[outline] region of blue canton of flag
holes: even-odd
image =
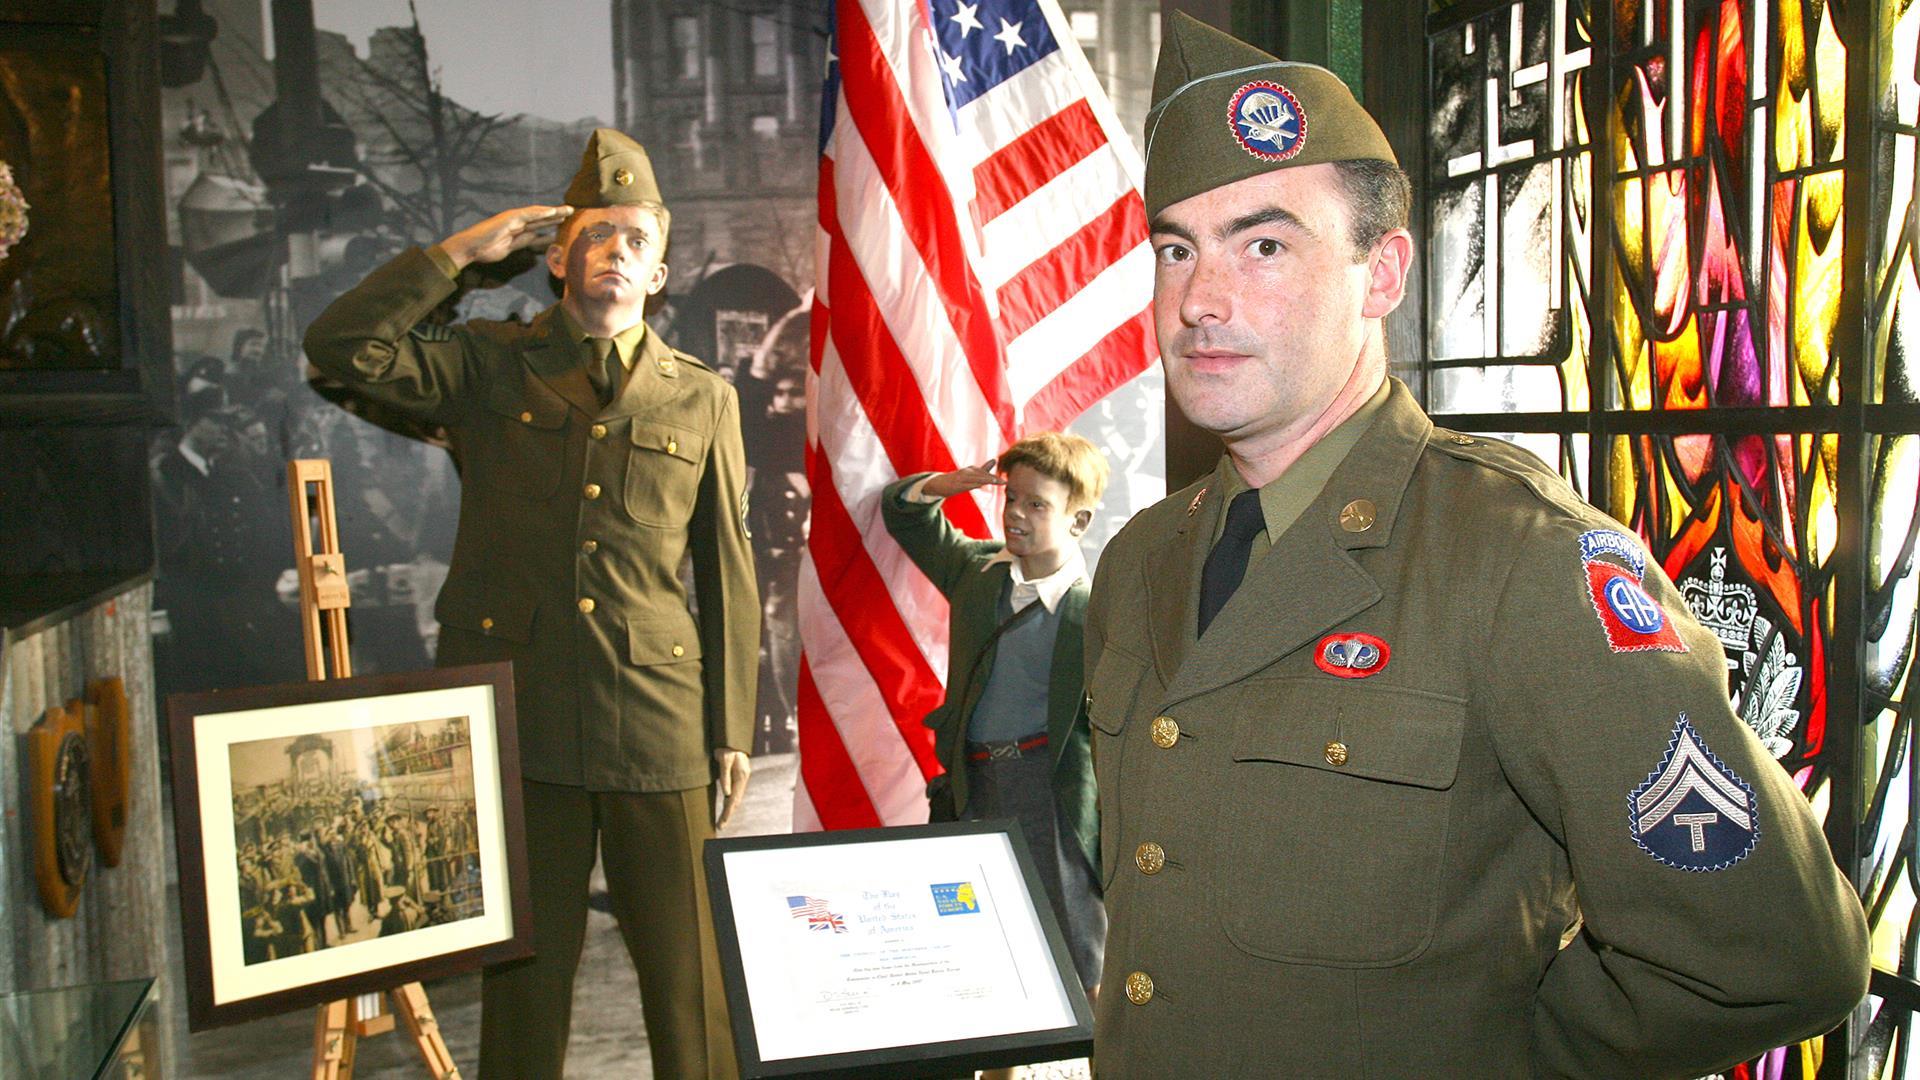
[[[955,111],[1059,48],[1036,0],[930,0],[938,56],[949,105]]]
[[[827,22],[828,32],[826,68],[822,86],[819,138],[819,152],[825,154],[831,140],[837,115],[841,81],[836,20],[831,0],[828,5]]]
[[[1658,861],[1682,870],[1701,872],[1722,870],[1744,859],[1759,841],[1758,800],[1750,786],[1712,753],[1683,714],[1679,718],[1662,761],[1628,797],[1630,834],[1639,846]]]

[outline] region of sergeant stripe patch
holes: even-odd
[[[1645,781],[1628,795],[1630,834],[1639,847],[1661,863],[1689,872],[1710,872],[1725,869],[1744,859],[1756,847],[1760,832],[1756,797],[1751,786],[1713,754],[1682,712],[1677,722],[1664,756]]]

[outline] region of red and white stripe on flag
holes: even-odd
[[[807,468],[814,502],[800,586],[799,778],[793,824],[800,830],[916,823],[926,820],[925,782],[938,768],[922,718],[943,700],[947,605],[885,532],[878,508],[882,487],[902,475],[985,461],[1027,430],[1058,429],[1149,365],[1156,354],[1149,311],[1152,265],[1140,188],[1141,163],[1053,0],[834,0],[832,61],[824,89]],[[996,505],[983,493],[947,502],[949,519],[976,538],[998,533]]]

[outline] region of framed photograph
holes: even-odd
[[[1092,1014],[1023,839],[1009,821],[993,821],[709,841],[704,857],[736,1047],[744,1077],[940,1077],[985,1068],[1086,1056],[1092,1049]]]
[[[530,955],[522,796],[508,663],[171,696],[168,703],[190,1027],[198,1031]]]

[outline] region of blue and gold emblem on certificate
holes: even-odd
[[[981,910],[973,884],[969,882],[931,883],[930,887],[937,913],[942,916],[974,914]]]

